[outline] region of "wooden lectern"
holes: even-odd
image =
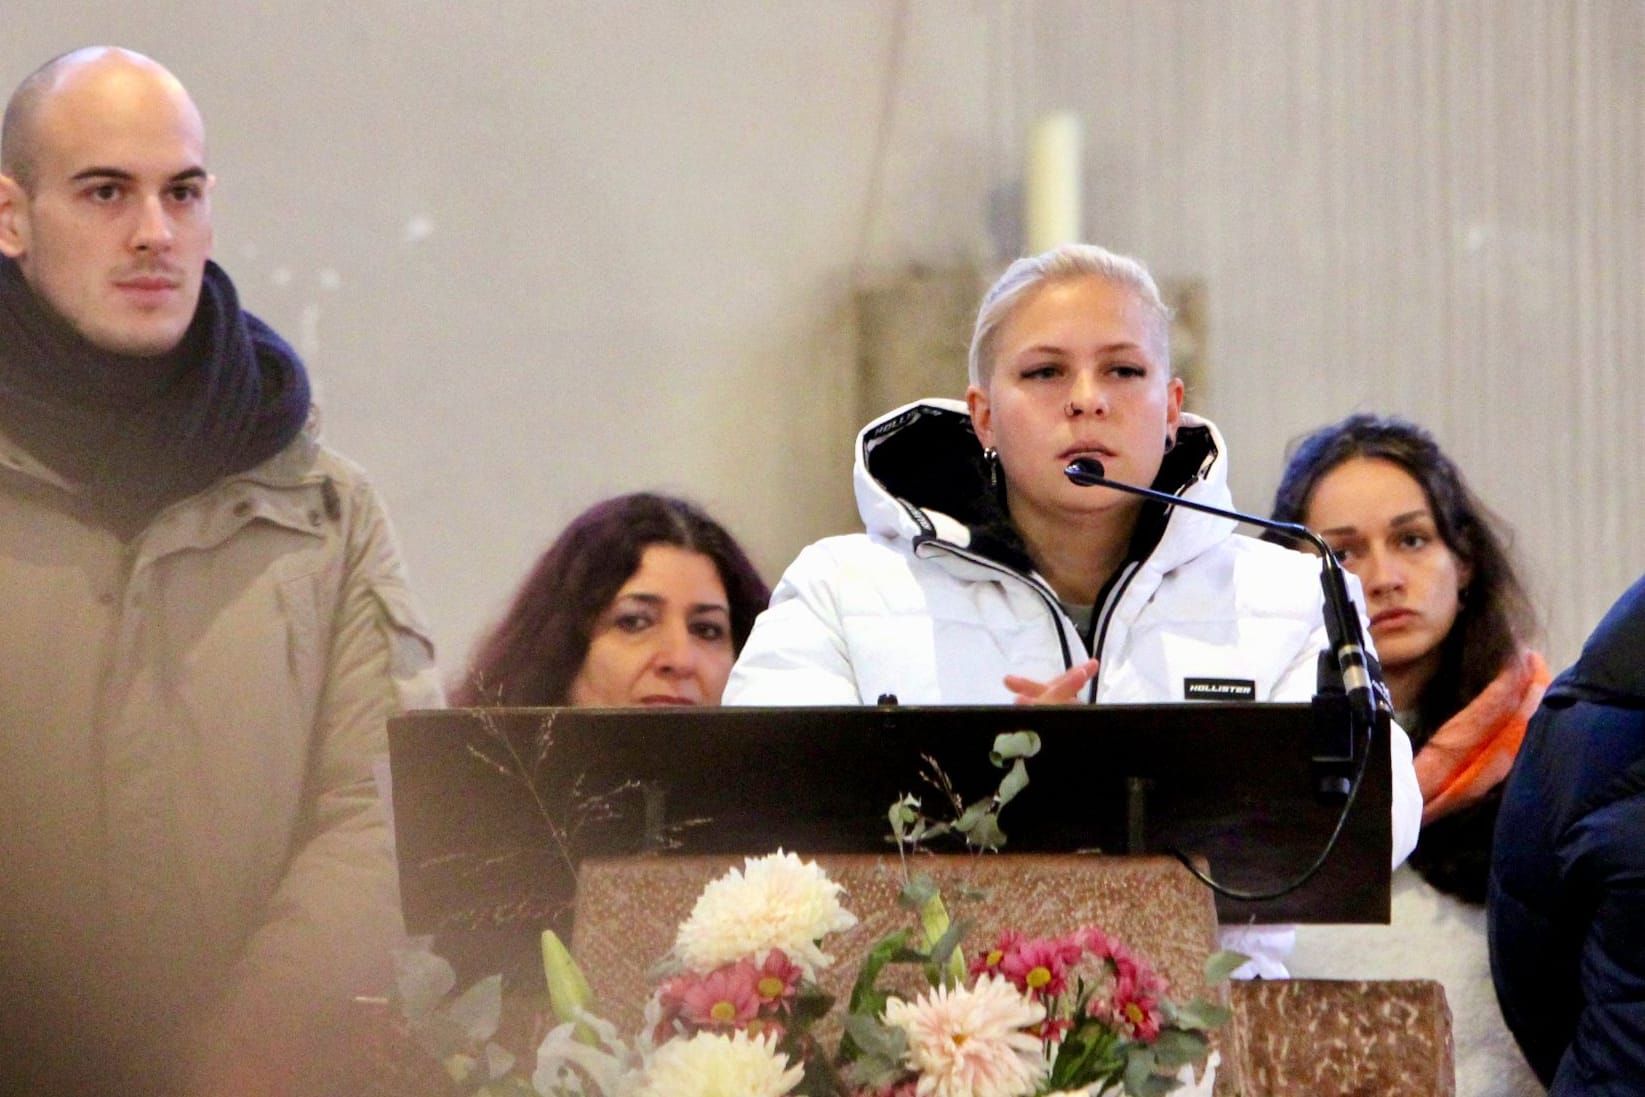
[[[807,853],[891,851],[887,811],[904,793],[922,796],[929,816],[941,815],[938,795],[924,778],[934,763],[967,803],[992,793],[1003,774],[988,761],[996,734],[1029,729],[1041,736],[1041,753],[1027,762],[1029,785],[1002,813],[1006,852],[1181,853],[1205,861],[1214,878],[1244,890],[1270,891],[1299,878],[1342,823],[1340,837],[1317,873],[1293,890],[1256,903],[1219,896],[1218,914],[1225,923],[1387,922],[1390,869],[1390,780],[1386,725],[1361,750],[1364,777],[1345,820],[1343,799],[1317,794],[1319,739],[1334,716],[1308,704],[1207,703],[1148,706],[1012,706],[653,709],[515,709],[425,711],[397,717],[389,727],[402,896],[411,932],[568,919],[580,860],[646,852],[748,853],[783,847]]]
[[[1099,924],[1157,963],[1179,997],[1194,997],[1219,916],[1225,922],[1386,922],[1388,916],[1390,777],[1386,724],[1355,748],[1361,780],[1352,804],[1316,793],[1335,715],[1316,706],[1206,703],[1157,706],[795,708],[678,710],[505,709],[414,712],[390,721],[393,807],[406,924],[412,933],[510,930],[529,944],[544,926],[568,934],[613,1021],[637,1024],[646,969],[663,954],[702,886],[748,855],[784,848],[817,858],[844,887],[863,926],[835,944],[835,980],[849,980],[864,947],[908,915],[891,900],[902,884],[886,812],[906,792],[923,797],[927,815],[940,816],[939,795],[921,776],[936,766],[966,803],[990,794],[1002,776],[987,757],[997,733],[1033,729],[1043,747],[1027,764],[1030,784],[1000,815],[1007,842],[1003,855],[921,856],[921,869],[987,890],[994,907],[965,912],[978,926],[973,949],[1003,927],[1050,933]],[[1236,1022],[1221,1038],[1220,1094],[1453,1093],[1448,1015],[1438,984],[1291,982],[1233,987]],[[1216,897],[1166,853],[1181,852],[1208,866],[1213,878],[1246,891],[1282,891],[1325,850],[1340,832],[1318,872],[1292,889],[1260,902]]]

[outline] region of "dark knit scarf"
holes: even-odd
[[[276,454],[297,436],[309,414],[310,390],[303,365],[290,346],[259,319],[241,310],[232,281],[216,263],[207,262],[196,315],[177,349],[156,357],[133,357],[95,348],[41,302],[14,261],[0,256],[0,429],[46,466],[75,486],[77,496],[90,516],[129,541],[163,508]]]

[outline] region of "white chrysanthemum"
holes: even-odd
[[[702,973],[745,957],[760,956],[772,949],[780,949],[810,978],[832,961],[817,945],[825,935],[850,928],[858,920],[838,901],[842,890],[813,862],[802,862],[796,854],[780,852],[763,857],[746,859],[744,870],[733,869],[707,886],[676,936],[675,953],[684,966]]]
[[[885,1009],[884,1022],[904,1031],[908,1039],[907,1065],[918,1073],[918,1097],[1024,1097],[1034,1093],[1049,1071],[1040,1039],[1025,1030],[1044,1019],[1045,1010],[1005,980],[986,975],[972,988],[935,988],[912,1003],[893,998]]]
[[[730,1035],[703,1032],[690,1037],[671,1040],[660,1046],[646,1068],[632,1097],[783,1097],[803,1080],[803,1067],[790,1067],[787,1055],[777,1052],[775,1034],[752,1039],[744,1030]]]

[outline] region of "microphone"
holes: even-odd
[[[1166,505],[1191,509],[1264,528],[1313,545],[1322,557],[1321,582],[1326,608],[1325,622],[1332,655],[1348,700],[1349,708],[1358,725],[1369,734],[1379,710],[1392,714],[1392,705],[1380,676],[1372,671],[1372,660],[1366,651],[1358,613],[1348,593],[1345,575],[1335,554],[1322,537],[1300,524],[1280,522],[1210,505],[1107,478],[1102,463],[1094,457],[1077,457],[1064,470],[1064,475],[1075,485],[1106,487],[1161,502]]]

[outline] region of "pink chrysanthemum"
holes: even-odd
[[[1110,1023],[1123,1034],[1149,1043],[1157,1038],[1163,1022],[1160,1001],[1167,989],[1165,981],[1150,968],[1121,946],[1114,945],[1107,965],[1112,975],[1112,985],[1107,994],[1093,994],[1086,1011],[1092,1016]]]
[[[968,972],[973,978],[986,973],[997,973],[1005,958],[1016,950],[1025,939],[1023,934],[1014,930],[1005,930],[1001,934],[997,943],[992,949],[982,952],[973,959],[968,968]]]
[[[999,974],[1010,980],[1018,989],[1042,999],[1062,994],[1067,988],[1068,969],[1079,960],[1083,950],[1073,938],[1049,938],[1023,941],[1004,955],[998,967]]]
[[[784,952],[773,949],[755,971],[755,989],[760,1001],[761,1010],[768,1013],[780,1010],[786,1013],[791,1006],[803,974],[801,968],[790,960]]]
[[[1158,1001],[1163,991],[1163,983],[1146,968],[1139,965],[1117,977],[1112,1000],[1121,1025],[1134,1037],[1145,1042],[1151,1042],[1158,1037],[1163,1020]]]
[[[1044,1020],[1045,1008],[1016,989],[1007,980],[985,975],[971,989],[938,987],[911,1003],[893,998],[886,1007],[884,1022],[905,1032],[908,1043],[906,1063],[918,1073],[917,1097],[1016,1097],[1034,1091],[1049,1070],[1039,1041],[1028,1029]]]
[[[760,995],[756,989],[757,973],[753,964],[745,960],[719,967],[705,976],[684,979],[685,984],[680,990],[679,1018],[697,1030],[729,1031],[746,1026],[760,1011]]]
[[[1035,1037],[1046,1044],[1056,1044],[1062,1041],[1073,1026],[1072,1020],[1060,1017],[1058,1018],[1048,1018],[1030,1030]]]
[[[657,1019],[652,1038],[654,1044],[660,1044],[683,1030],[680,1019],[685,991],[696,982],[699,977],[692,975],[680,975],[667,980],[658,987],[655,995],[657,1004]]]
[[[1105,961],[1113,955],[1116,945],[1111,939],[1098,928],[1089,926],[1076,931],[1071,938],[1083,949],[1085,953],[1095,959]]]

